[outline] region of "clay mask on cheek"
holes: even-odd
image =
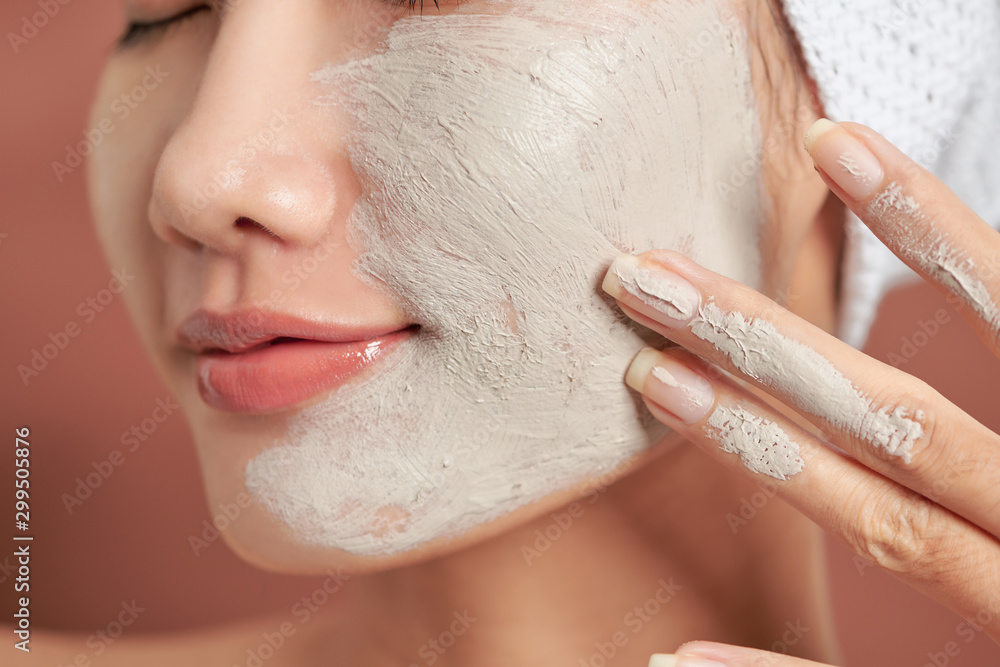
[[[678,248],[705,265],[754,286],[759,282],[760,181],[755,176],[734,189],[730,184],[740,165],[757,164],[760,141],[743,28],[711,3],[654,2],[634,5],[535,1],[465,5],[453,14],[405,18],[392,25],[383,50],[373,56],[329,66],[314,76],[354,122],[350,159],[366,191],[351,211],[349,238],[360,255],[354,268],[360,278],[380,287],[421,327],[417,334],[384,358],[367,378],[343,387],[292,419],[286,440],[258,454],[246,467],[246,483],[253,496],[293,529],[302,541],[365,555],[395,554],[441,537],[452,537],[592,477],[612,471],[665,435],[624,383],[624,372],[644,340],[600,291],[600,280],[616,253],[657,248]]]

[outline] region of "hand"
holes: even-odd
[[[685,348],[641,351],[628,370],[627,383],[641,393],[652,414],[724,464],[751,476],[770,475],[780,496],[843,541],[858,554],[954,610],[997,642],[1000,634],[1000,438],[923,382],[869,357],[800,318],[754,290],[701,267],[675,252],[656,250],[638,256],[620,255],[609,271],[603,285],[629,316]],[[805,143],[826,183],[895,254],[931,283],[963,304],[962,311],[994,354],[1000,354],[1000,235],[970,210],[946,186],[873,131],[861,125],[820,120],[810,130]],[[684,646],[681,653],[696,653],[716,663],[675,662],[679,665],[816,665],[801,660],[715,644],[696,643]],[[788,414],[741,384],[743,380],[789,408]]]

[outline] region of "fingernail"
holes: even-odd
[[[689,282],[680,276],[656,263],[642,260],[634,255],[622,254],[615,259],[606,275],[602,286],[604,290],[613,296],[620,299],[627,293],[648,307],[646,314],[667,326],[679,326],[684,324],[694,316],[700,303],[701,298],[697,289]],[[636,310],[645,310],[641,306]]]
[[[818,166],[852,198],[860,201],[871,195],[882,182],[884,177],[884,172],[878,159],[863,143],[846,129],[824,118],[816,121],[807,132],[804,143],[806,149],[811,155]]]
[[[705,378],[676,360],[652,348],[645,348],[635,357],[626,374],[626,383],[631,387],[685,423],[693,423],[706,415],[714,403],[714,392],[711,383]]]
[[[677,663],[677,655],[659,654],[653,654],[649,660],[648,667],[676,667]]]
[[[672,654],[654,654],[650,659],[648,667],[727,667],[724,663],[688,656],[679,656]]]

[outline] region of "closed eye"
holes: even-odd
[[[170,26],[186,20],[203,11],[211,11],[213,6],[206,4],[200,4],[179,13],[160,19],[145,22],[131,21],[122,35],[117,42],[117,49],[125,49],[138,44],[160,33]]]
[[[388,0],[395,8],[404,5],[404,4],[408,6],[408,10],[412,11],[419,6],[421,12],[423,8],[423,0]],[[433,0],[433,3],[436,8],[439,8],[438,0]]]
[[[200,4],[173,15],[152,21],[130,21],[124,32],[117,41],[116,49],[123,50],[148,40],[172,25],[179,23],[203,11],[213,11],[212,5],[206,4]],[[418,8],[422,11],[425,0],[383,0],[395,7],[406,5],[411,12]],[[435,7],[439,7],[439,0],[432,0]]]

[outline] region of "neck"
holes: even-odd
[[[438,666],[513,664],[529,667],[554,663],[584,667],[609,664],[613,655],[622,664],[644,664],[653,652],[670,652],[686,640],[709,639],[779,650],[819,660],[834,659],[830,617],[823,577],[823,538],[814,526],[772,494],[766,483],[747,483],[712,463],[689,444],[682,444],[599,493],[588,496],[476,546],[414,566],[354,578],[347,584],[352,590],[333,627],[316,628],[338,664],[399,665]]]

